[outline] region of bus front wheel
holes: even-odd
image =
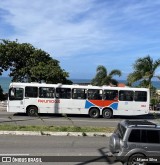
[[[104,109],[102,113],[103,117],[104,118],[108,119],[112,118],[113,114],[111,110],[109,109]]]
[[[92,108],[89,112],[90,117],[94,118],[98,118],[100,114],[99,110],[96,108]]]
[[[27,108],[27,115],[30,116],[38,116],[38,110],[36,106],[31,106]]]

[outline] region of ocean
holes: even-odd
[[[11,78],[9,77],[0,77],[0,85],[2,88],[4,93],[7,93],[9,88],[9,85],[11,81]]]
[[[7,93],[8,91],[9,85],[11,82],[11,78],[9,77],[0,77],[0,85],[2,88],[4,93]],[[90,83],[91,81],[91,79],[72,79],[70,80],[74,83]],[[157,87],[155,88],[160,89],[160,81],[153,81],[152,83],[154,87]],[[124,83],[125,85],[126,81],[124,80],[118,80],[119,83]],[[137,85],[136,83],[135,85]]]

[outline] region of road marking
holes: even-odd
[[[29,156],[29,154],[0,154],[0,156]]]

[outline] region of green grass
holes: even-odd
[[[101,132],[108,133],[106,132],[110,133],[113,132],[115,128],[113,127],[85,127],[69,126],[31,126],[27,125],[29,126],[12,125],[2,125],[1,123],[0,127],[0,131],[42,131],[59,132]]]

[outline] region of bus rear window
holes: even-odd
[[[120,138],[123,139],[124,135],[125,135],[126,129],[124,126],[119,123],[115,131],[115,133],[117,133]]]

